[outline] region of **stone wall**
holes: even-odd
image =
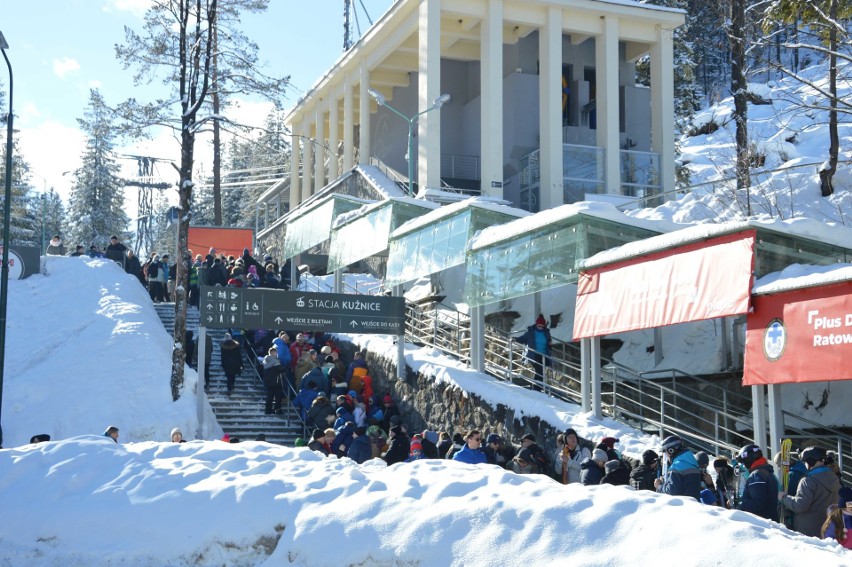
[[[539,444],[552,458],[556,449],[556,436],[564,430],[564,426],[550,424],[534,416],[523,415],[501,404],[495,407],[475,394],[468,392],[466,397],[460,387],[444,383],[436,383],[433,376],[418,373],[407,367],[404,380],[396,379],[396,359],[392,360],[367,352],[366,357],[373,383],[374,392],[379,393],[389,392],[397,404],[402,420],[408,427],[410,433],[425,430],[446,431],[451,434],[479,428],[484,434],[494,432],[517,446],[524,435],[532,433]],[[340,346],[346,359],[350,359],[354,351],[353,345],[343,342]],[[581,440],[581,445],[592,447],[591,440]]]

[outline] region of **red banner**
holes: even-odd
[[[747,321],[744,385],[754,385],[811,382],[852,379],[852,286],[852,282],[835,284],[752,298],[754,308]]]
[[[574,340],[578,339],[747,313],[752,279],[755,230],[747,230],[667,250],[582,272],[579,277],[574,326]]]

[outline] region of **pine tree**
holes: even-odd
[[[10,241],[12,245],[33,246],[38,246],[39,241],[36,237],[35,220],[28,208],[30,185],[25,181],[29,167],[19,150],[18,131],[13,131],[12,172],[12,191],[10,233]],[[8,116],[3,112],[0,116],[0,126],[4,135],[4,141],[0,146],[0,180],[5,188],[6,174],[6,150],[5,135]],[[0,108],[7,108],[5,100],[5,93],[0,82]],[[4,205],[5,192],[0,190],[0,211]]]
[[[118,235],[121,240],[126,240],[129,219],[125,211],[124,193],[118,167],[113,154],[115,131],[110,110],[97,90],[90,90],[89,103],[82,119],[78,119],[78,124],[87,137],[85,150],[82,157],[82,166],[74,172],[68,212],[69,216],[68,241],[88,247],[94,244],[104,249],[112,235]]]

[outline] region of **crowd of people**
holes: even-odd
[[[268,253],[259,262],[246,247],[241,256],[226,255],[211,247],[206,255],[194,254],[192,250],[187,250],[183,260],[188,276],[188,298],[190,305],[198,307],[200,286],[263,287],[277,289],[290,289],[291,281],[290,259],[281,264]],[[82,245],[77,245],[75,251],[67,254],[73,257],[85,256],[93,258],[108,258],[120,264],[126,272],[136,277],[147,290],[153,302],[170,302],[174,300],[174,291],[177,272],[177,266],[168,253],[153,252],[143,261],[116,236],[111,236],[109,244],[102,250],[97,244],[92,244],[87,251]],[[50,239],[45,254],[66,256],[66,248],[58,234]]]

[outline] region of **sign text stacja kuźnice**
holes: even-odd
[[[201,325],[210,328],[273,329],[346,333],[398,335],[404,333],[405,315],[404,299],[396,297],[303,292],[255,288],[211,287],[203,286],[201,292],[200,311]]]

